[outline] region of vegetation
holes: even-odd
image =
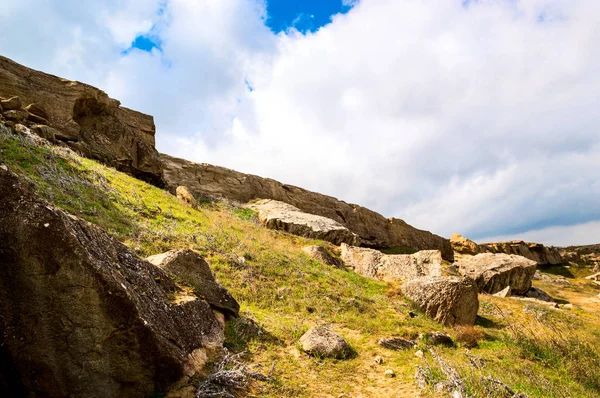
[[[249,392],[255,396],[272,397],[405,396],[436,396],[449,383],[455,389],[458,383],[468,396],[509,397],[511,392],[524,392],[530,397],[595,397],[600,395],[599,375],[600,305],[591,299],[600,292],[580,278],[589,272],[584,269],[571,270],[571,286],[558,286],[536,280],[537,285],[564,302],[572,302],[575,308],[559,310],[520,300],[481,296],[478,322],[473,328],[447,329],[429,319],[402,296],[399,284],[384,283],[320,264],[303,253],[300,248],[310,244],[331,245],[265,229],[259,225],[253,212],[227,203],[203,202],[198,210],[186,207],[169,193],[61,148],[35,145],[22,137],[0,132],[0,161],[29,182],[39,194],[53,204],[104,228],[142,257],[180,248],[191,248],[202,253],[210,264],[217,278],[241,304],[243,317],[228,323],[226,347],[239,356],[249,369],[271,376],[265,381],[253,380]],[[350,343],[357,355],[349,360],[314,359],[302,354],[296,345],[299,337],[312,325],[329,324]],[[392,335],[419,340],[416,350],[390,351],[377,345],[378,339]],[[441,330],[451,335],[457,343],[455,347],[429,347],[419,335]],[[419,389],[413,379],[418,368],[424,376],[424,390]],[[385,369],[394,369],[396,378],[384,378]],[[381,365],[374,362],[376,354],[386,361]],[[418,350],[423,351],[423,359],[414,354]]]

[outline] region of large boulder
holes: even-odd
[[[203,298],[214,308],[230,316],[238,316],[240,307],[238,303],[223,286],[217,283],[209,265],[202,256],[191,250],[174,250],[149,257],[146,260],[172,275],[177,279],[192,286],[196,295]]]
[[[340,359],[348,358],[351,354],[351,348],[342,337],[330,329],[324,326],[316,326],[311,328],[301,337],[299,342],[303,351],[310,355],[320,357],[330,357]]]
[[[32,122],[46,124],[59,132],[57,139],[65,137],[64,144],[87,156],[105,163],[139,178],[158,185],[164,185],[162,178],[162,166],[158,153],[155,148],[155,125],[152,117],[120,106],[118,101],[110,98],[103,91],[83,83],[68,80],[33,70],[0,55],[0,97],[19,97],[3,101],[2,107],[9,112],[8,117],[17,122],[22,122],[29,117]],[[29,111],[21,110],[21,106],[26,106]]]
[[[201,368],[208,351],[220,349],[224,338],[223,327],[207,302],[182,290],[164,271],[137,257],[125,246],[99,228],[40,200],[4,166],[0,166],[0,390],[3,396],[98,397],[140,397],[160,394],[185,375],[191,376]]]
[[[389,255],[373,249],[355,247],[350,245],[342,244],[342,259],[345,265],[361,275],[387,281],[397,281],[401,280],[405,281],[424,276],[440,276],[442,273],[442,257],[440,252],[436,250],[421,251],[413,254],[404,255],[400,254]]]
[[[180,185],[186,185],[193,194],[199,197],[208,197],[246,203],[256,199],[271,199],[290,204],[303,212],[329,218],[339,223],[360,237],[360,246],[379,248],[405,246],[416,250],[440,250],[444,260],[453,261],[453,251],[449,240],[426,231],[417,229],[398,219],[385,217],[364,207],[344,202],[332,197],[289,185],[270,179],[242,173],[225,168],[203,163],[196,163],[161,154],[164,170],[164,178],[172,192]]]
[[[473,241],[461,235],[454,233],[450,239],[450,243],[453,249],[455,254],[468,255],[475,255],[480,253],[480,249],[478,245]]]
[[[469,278],[459,277],[451,277],[431,276],[414,279],[404,284],[402,288],[403,293],[410,299],[416,303],[427,315],[445,326],[466,325],[473,325],[475,321],[479,305],[478,298],[478,291],[477,286],[473,280]]]
[[[479,291],[491,294],[498,293],[510,285],[512,294],[521,295],[525,293],[531,286],[533,277],[536,270],[536,262],[523,257],[515,255],[503,254],[482,253],[472,257],[465,257],[456,263],[458,270],[462,275],[467,276],[476,281]]]
[[[262,224],[268,228],[288,232],[296,235],[314,239],[318,239],[327,241],[337,245],[344,243],[355,244],[358,240],[358,236],[339,223],[331,219],[324,217],[303,212],[299,209],[286,203],[267,199],[252,202],[248,207],[258,212],[258,217]]]

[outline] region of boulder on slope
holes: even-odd
[[[0,166],[0,390],[9,396],[76,396],[85,397],[150,396],[166,389],[184,375],[192,375],[202,367],[206,352],[221,348],[224,338],[224,329],[207,302],[194,296],[178,301],[179,296],[186,295],[164,271],[137,257],[125,246],[99,228],[50,205],[36,197],[29,188],[4,166]]]
[[[300,339],[299,341],[303,351],[312,356],[325,357],[330,357],[339,359],[343,359],[347,358],[351,355],[352,351],[350,347],[347,343],[341,336],[325,326],[318,326],[310,328]]]
[[[424,276],[440,276],[442,273],[442,257],[440,252],[436,250],[427,250],[405,255],[401,254],[388,255],[373,249],[355,247],[350,245],[342,244],[342,259],[345,265],[361,275],[387,281],[409,280]]]
[[[338,258],[329,253],[327,249],[322,246],[316,245],[308,246],[302,249],[307,255],[316,260],[326,265],[332,266],[341,269],[345,269],[343,262]]]
[[[456,265],[460,273],[473,279],[477,284],[479,291],[491,294],[497,293],[509,286],[512,294],[521,295],[525,293],[531,286],[533,277],[536,270],[536,262],[523,257],[515,255],[503,254],[482,253],[475,256],[462,258]]]
[[[296,235],[314,239],[318,239],[327,241],[337,245],[342,243],[355,244],[358,240],[358,236],[339,223],[331,219],[313,214],[306,213],[295,207],[286,203],[268,199],[251,202],[248,207],[258,212],[258,217],[262,224],[271,229],[283,231]]]
[[[479,307],[477,286],[472,279],[464,277],[452,277],[431,276],[414,279],[405,283],[402,288],[403,293],[420,307],[429,316],[445,326],[466,325],[473,325],[477,316],[478,307]]]

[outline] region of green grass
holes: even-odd
[[[342,393],[352,396],[388,396],[411,397],[421,393],[414,384],[415,366],[423,363],[412,350],[401,352],[385,350],[377,345],[378,338],[394,336],[418,339],[420,335],[434,331],[443,331],[456,338],[457,333],[430,320],[401,295],[399,283],[387,284],[317,263],[300,250],[305,246],[317,243],[335,251],[332,245],[266,229],[260,226],[253,211],[225,203],[204,201],[198,210],[187,208],[169,193],[63,149],[34,145],[16,135],[0,133],[0,161],[22,177],[46,200],[105,229],[142,257],[174,249],[192,248],[205,256],[217,278],[241,304],[243,318],[227,323],[226,346],[235,352],[246,351],[245,361],[266,374],[272,367],[272,381],[252,383],[251,394],[263,397],[289,397],[338,396]],[[475,329],[485,335],[476,347],[468,349],[468,354],[484,358],[486,365],[481,369],[474,368],[466,356],[467,348],[458,343],[455,348],[436,348],[436,352],[461,375],[467,392],[473,396],[505,396],[502,392],[490,391],[483,378],[490,376],[500,379],[517,392],[525,392],[531,397],[592,397],[600,395],[598,353],[600,315],[592,306],[564,313],[540,307],[524,313],[530,304],[515,300],[482,296],[478,320]],[[312,325],[328,323],[345,337],[357,354],[348,361],[310,358],[298,351],[297,340]],[[594,294],[583,282],[575,288],[561,290],[564,300]],[[419,340],[418,348],[424,351],[434,379],[442,379],[442,371],[428,352],[423,340]],[[546,338],[562,328],[572,329],[576,328],[556,344]],[[386,368],[394,369],[398,377],[389,380],[382,375]],[[384,356],[385,365],[373,364],[374,355]],[[432,384],[423,396],[436,396]],[[578,363],[584,365],[587,372],[577,373]],[[407,248],[393,248],[392,252],[403,252]]]

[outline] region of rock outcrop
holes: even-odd
[[[332,266],[336,268],[343,269],[345,268],[343,262],[338,258],[332,255],[327,249],[322,246],[313,245],[311,246],[307,246],[302,249],[307,255],[316,260],[326,265]]]
[[[428,250],[406,255],[399,254],[389,255],[373,249],[355,247],[343,244],[341,248],[342,255],[341,256],[345,265],[361,275],[387,281],[405,281],[424,276],[440,276],[442,273],[442,260],[441,253],[436,250]]]
[[[303,351],[312,356],[325,357],[330,357],[340,359],[348,358],[351,354],[351,348],[341,336],[325,326],[317,326],[310,329],[301,337],[299,342]]]
[[[174,276],[176,280],[180,280],[193,287],[195,295],[204,299],[215,309],[224,313],[229,316],[238,317],[240,307],[238,303],[223,286],[217,283],[209,265],[202,256],[191,250],[174,250],[149,257],[145,260],[160,268],[169,274]]]
[[[270,199],[288,203],[306,213],[327,217],[341,224],[360,237],[360,246],[383,248],[398,246],[406,246],[416,250],[440,250],[444,259],[453,262],[453,251],[449,240],[425,231],[414,228],[401,220],[392,218],[388,219],[379,214],[360,206],[346,203],[330,196],[324,195],[293,186],[284,184],[271,179],[245,174],[232,170],[212,165],[195,163],[161,154],[163,164],[165,181],[173,192],[180,185],[186,185],[193,194],[202,197],[231,200],[242,203],[257,199]]]
[[[0,166],[0,389],[4,396],[68,396],[91,397],[152,396],[162,392],[185,375],[190,376],[202,368],[208,350],[220,349],[224,338],[224,329],[208,303],[181,290],[164,271],[137,257],[122,244],[97,227],[41,201],[4,166]]]
[[[466,325],[473,325],[475,321],[479,305],[478,298],[478,291],[477,286],[472,279],[464,277],[438,277],[425,277],[414,279],[404,284],[402,288],[403,293],[420,307],[429,316],[445,326]]]
[[[483,253],[472,257],[465,257],[456,263],[459,273],[465,276],[472,278],[476,283],[480,292],[495,294],[510,286],[512,294],[521,295],[525,293],[531,286],[533,277],[536,270],[536,262],[521,256],[506,254],[502,254]]]
[[[43,137],[65,145],[87,157],[98,160],[141,179],[160,186],[164,184],[162,178],[162,167],[158,153],[155,148],[155,125],[152,117],[120,106],[118,101],[110,98],[103,91],[83,83],[68,80],[30,69],[0,55],[0,97],[5,98],[2,103],[4,117],[16,123],[28,123],[34,132],[48,131],[42,127],[37,129],[36,125],[47,126],[53,129],[54,135]]]
[[[358,236],[339,223],[326,217],[306,213],[295,207],[286,203],[267,199],[262,199],[251,203],[247,206],[251,209],[257,211],[260,222],[269,229],[284,231],[292,234],[309,238],[324,240],[339,245],[343,243],[354,244],[358,241]]]
[[[554,247],[549,247],[539,243],[526,242],[517,240],[508,242],[504,242],[486,243],[478,244],[458,234],[453,234],[450,240],[451,245],[456,255],[460,257],[468,255],[475,255],[481,253],[487,253],[512,254],[524,257],[534,261],[540,265],[557,265],[567,262],[563,258],[559,249]]]

